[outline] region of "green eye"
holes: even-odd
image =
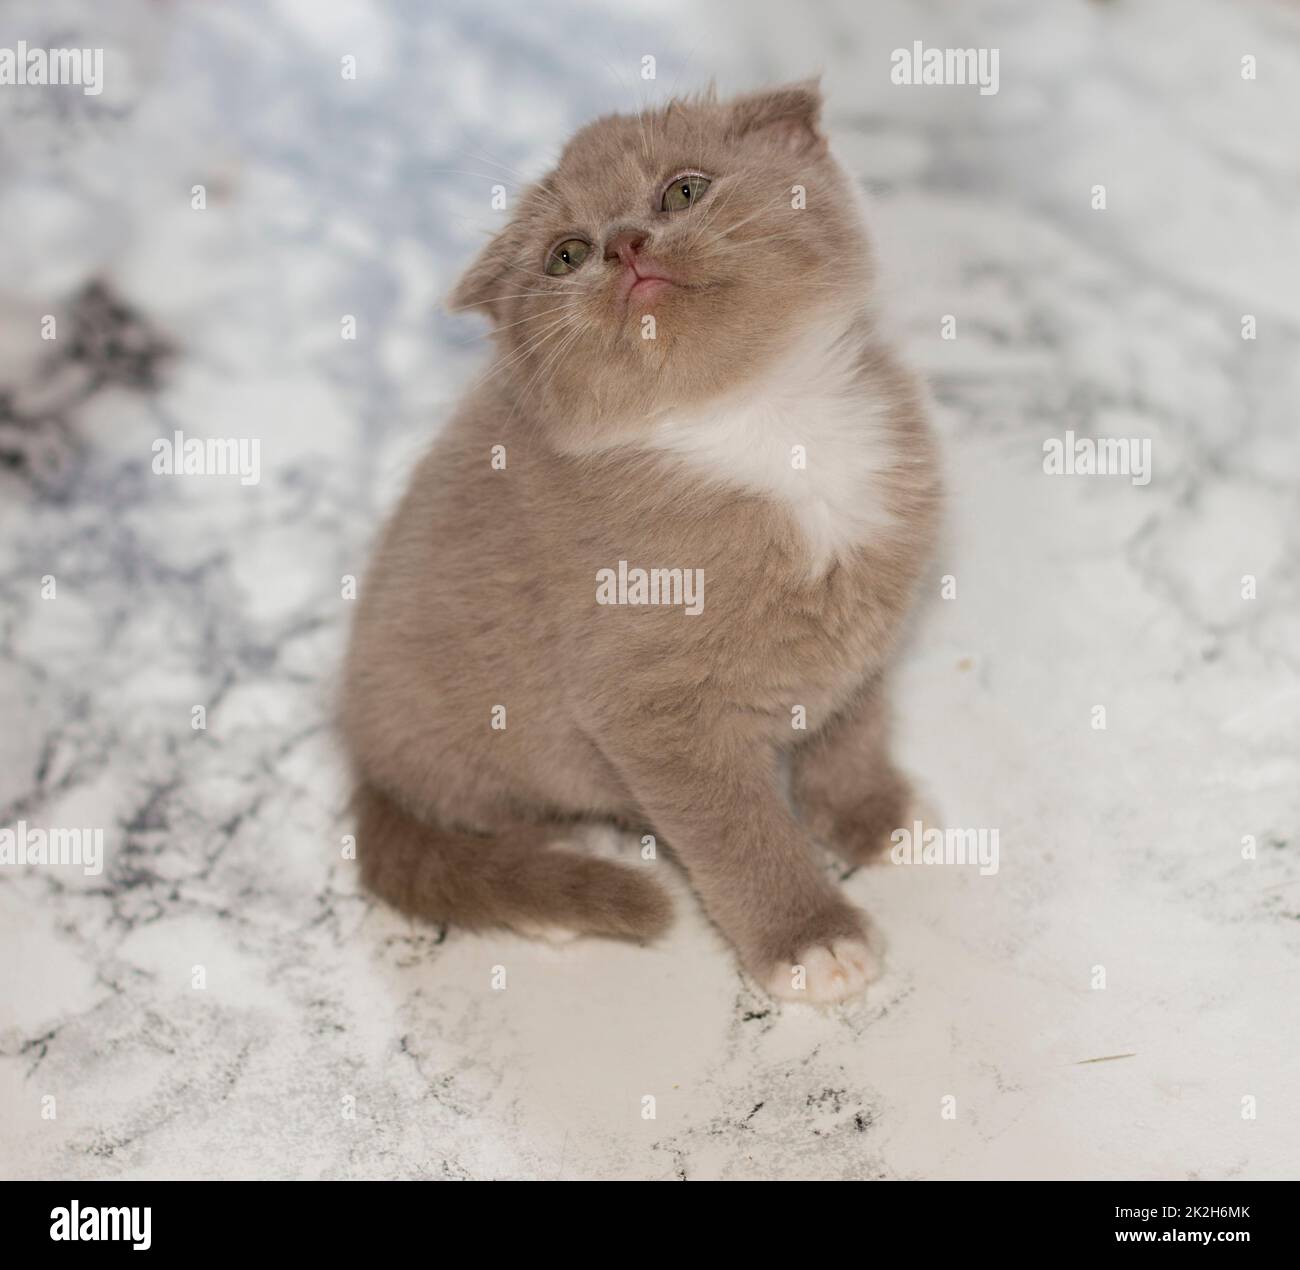
[[[551,252],[546,262],[545,271],[550,276],[561,276],[577,269],[587,257],[590,251],[590,244],[580,239],[574,238],[560,243]]]
[[[697,174],[686,174],[676,179],[664,192],[661,203],[661,211],[680,211],[688,208],[698,201],[711,183],[708,178]]]

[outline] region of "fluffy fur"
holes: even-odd
[[[855,862],[870,859],[909,816],[909,786],[889,760],[884,682],[890,653],[932,543],[940,493],[919,388],[877,336],[869,307],[873,269],[858,197],[819,129],[820,93],[808,83],[719,103],[709,98],[597,121],[580,132],[457,286],[452,305],[484,311],[495,325],[496,356],[420,465],[384,534],[361,596],[345,677],[343,729],[357,771],[358,855],[368,885],[409,914],[465,925],[655,938],[671,921],[653,864],[592,858],[576,847],[575,823],[605,819],[653,833],[679,857],[705,907],[756,979],[778,996],[827,1002],[859,992],[879,968],[866,920],[817,865],[814,837]],[[704,570],[704,611],[692,617],[679,605],[597,605],[596,574],[618,565]],[[662,211],[663,190],[683,173],[702,173],[712,184],[685,210]],[[592,245],[584,263],[561,277],[545,272],[554,245],[576,238]]]

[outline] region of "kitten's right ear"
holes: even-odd
[[[517,261],[520,239],[517,227],[512,224],[494,236],[484,248],[453,289],[446,302],[448,310],[454,313],[476,310],[483,311],[494,323],[500,319],[502,298],[510,293],[509,277],[518,270]]]
[[[819,80],[815,78],[782,87],[745,95],[733,100],[730,105],[732,127],[738,136],[758,135],[780,147],[795,153],[826,150],[826,138],[820,127],[820,117],[823,101]]]

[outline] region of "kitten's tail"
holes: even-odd
[[[629,867],[553,846],[561,830],[525,824],[499,837],[486,837],[439,828],[414,818],[383,792],[363,783],[354,794],[353,807],[357,815],[357,848],[363,881],[375,893],[408,915],[474,929],[506,926],[532,935],[551,929],[622,938],[654,938],[671,923],[672,911],[668,894],[649,877]]]

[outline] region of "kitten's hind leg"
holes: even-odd
[[[894,767],[888,748],[889,719],[881,685],[876,684],[794,753],[792,761],[792,795],[810,835],[855,865],[876,860],[889,847],[891,834],[902,826],[910,828],[914,819],[934,820],[922,811],[908,779]]]

